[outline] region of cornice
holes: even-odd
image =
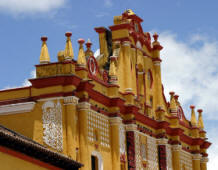
[[[12,114],[23,113],[32,111],[35,105],[35,102],[26,102],[24,103],[11,104],[5,105],[0,106],[0,115],[8,115]]]

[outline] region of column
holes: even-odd
[[[73,159],[74,160],[76,160],[76,126],[77,122],[76,121],[76,106],[78,102],[78,98],[74,96],[69,96],[64,98],[64,102],[66,113],[66,135],[67,151],[67,155]]]
[[[130,42],[128,41],[124,41],[122,45],[124,49],[124,56],[123,54],[124,59],[123,62],[124,60],[124,65],[125,69],[124,67],[125,71],[124,78],[126,80],[125,85],[125,92],[132,92],[132,80],[129,76],[133,75],[131,73],[131,66],[130,55],[131,57],[130,48]]]
[[[112,154],[112,169],[115,170],[120,170],[121,165],[120,164],[120,142],[119,144],[120,139],[119,132],[120,124],[122,123],[122,119],[119,117],[114,117],[110,119],[111,131],[111,142],[112,146],[111,150]]]
[[[155,74],[156,75],[153,75],[155,80],[155,84],[154,84],[156,91],[156,95],[155,93],[156,98],[155,103],[155,109],[160,106],[161,107],[163,106],[162,95],[162,88],[161,73],[161,61],[158,60],[154,62]]]
[[[180,163],[180,154],[182,147],[181,145],[172,145],[172,155],[173,161],[172,159],[173,165],[173,169],[178,170],[182,169],[181,168]]]
[[[200,164],[201,170],[207,170],[207,166],[208,158],[206,157],[202,157],[200,161]]]
[[[91,156],[88,151],[88,146],[87,131],[88,133],[87,124],[88,123],[87,116],[90,109],[90,104],[86,102],[82,102],[77,105],[78,110],[79,126],[79,151],[78,151],[80,156],[80,160],[79,160],[84,166],[80,169],[83,170],[90,170]]]
[[[193,166],[193,170],[201,170],[200,165],[200,161],[202,156],[200,155],[202,154],[193,154],[192,162]]]

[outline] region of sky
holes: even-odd
[[[173,91],[180,96],[179,100],[183,107],[186,116],[189,120],[191,112],[189,106],[193,103],[198,108],[204,109],[203,117],[208,138],[213,143],[208,151],[209,155],[208,170],[216,170],[218,166],[218,142],[217,133],[218,116],[217,118],[218,107],[217,103],[218,99],[218,25],[217,19],[218,15],[217,9],[218,7],[218,2],[214,0],[204,1],[206,0],[158,0],[154,1],[150,0],[122,0],[118,1],[112,0],[82,0],[78,1],[66,0],[0,0],[0,48],[1,52],[0,73],[0,89],[10,88],[28,85],[28,78],[34,77],[34,65],[39,63],[39,58],[41,46],[40,36],[48,36],[48,45],[51,61],[57,61],[57,52],[65,48],[65,31],[72,31],[72,41],[75,57],[77,56],[79,46],[77,42],[79,38],[87,39],[90,38],[93,44],[92,49],[96,52],[99,48],[98,35],[94,30],[95,27],[103,26],[107,27],[113,24],[113,16],[121,15],[126,9],[131,9],[145,21],[142,24],[144,31],[152,33],[157,32],[159,35],[159,41],[164,48],[161,52],[162,64],[162,78],[166,96],[169,100],[169,91]]]

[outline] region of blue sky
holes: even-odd
[[[158,0],[154,1],[148,0],[122,0],[118,1],[112,0],[94,0],[90,1],[86,0],[77,1],[63,0],[0,0],[0,19],[1,23],[0,32],[0,47],[1,51],[0,74],[1,79],[0,84],[0,89],[18,86],[22,86],[25,80],[30,77],[35,65],[39,63],[39,57],[41,45],[40,37],[44,35],[48,36],[48,47],[50,55],[52,61],[56,61],[57,51],[64,49],[65,43],[65,38],[64,34],[67,30],[72,32],[72,39],[75,56],[77,56],[78,46],[77,39],[82,38],[86,39],[90,38],[93,43],[93,51],[99,49],[98,36],[93,27],[105,26],[106,27],[113,24],[113,16],[119,15],[125,10],[130,8],[145,21],[142,24],[144,31],[149,32],[157,31],[160,35],[160,41],[164,48],[162,52],[162,77],[167,97],[169,91],[173,90],[180,95],[180,101],[188,118],[190,117],[189,105],[194,104],[198,108],[202,108],[206,127],[209,138],[213,143],[209,151],[210,157],[209,170],[218,168],[218,146],[218,139],[213,135],[216,131],[218,120],[217,114],[218,108],[217,104],[218,88],[218,50],[218,25],[217,20],[218,14],[217,10],[218,2],[214,0],[207,1],[201,0]]]

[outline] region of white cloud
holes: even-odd
[[[18,88],[22,87],[31,86],[31,84],[28,79],[25,79],[22,84],[23,85],[15,86],[7,86],[1,90],[11,89]],[[36,70],[32,70],[34,71],[31,71],[30,76],[30,78],[36,78]]]
[[[0,0],[0,11],[3,12],[9,13],[13,15],[28,14],[42,13],[46,13],[50,12],[55,9],[57,9],[64,6],[66,2],[66,0]]]
[[[209,132],[208,135],[209,141],[212,141],[212,144],[210,148],[209,149],[208,155],[209,154],[208,170],[217,170],[218,164],[218,144],[217,146],[218,142],[218,139],[216,135],[217,133],[217,129],[215,128],[213,129],[211,129],[207,132]]]
[[[164,32],[160,34],[159,41],[164,48],[161,53],[162,63],[162,77],[165,90],[166,97],[170,97],[168,96],[169,91],[175,91],[180,97],[179,102],[184,106],[183,108],[187,117],[190,117],[190,109],[187,107],[191,104],[195,104],[197,108],[202,108],[204,111],[203,116],[205,124],[209,125],[210,120],[214,120],[218,123],[218,118],[216,115],[218,111],[217,99],[218,93],[218,50],[218,41],[212,40],[208,37],[200,35],[192,35],[188,41],[179,41],[176,35],[169,32]],[[218,140],[216,136],[217,132],[217,129],[208,128],[208,137],[212,144],[208,151],[209,156],[208,169],[212,170],[216,170],[218,166]]]
[[[218,42],[210,39],[206,37],[199,35],[193,35],[189,41],[179,41],[176,35],[169,32],[164,32],[160,34],[160,38],[159,40],[164,48],[161,52],[162,64],[162,77],[166,96],[168,96],[169,91],[175,91],[180,97],[179,102],[184,106],[186,106],[182,108],[186,111],[186,115],[190,115],[190,111],[188,107],[192,102],[198,108],[202,108],[204,111],[204,119],[218,119],[215,115],[218,110],[217,100],[218,92],[218,69],[218,50]]]
[[[94,54],[94,57],[97,58],[100,54],[100,49],[97,49]]]
[[[31,86],[31,84],[28,79],[25,79],[22,85],[23,86]],[[30,78],[36,78],[36,70],[32,70],[34,71],[31,71],[30,76]]]

